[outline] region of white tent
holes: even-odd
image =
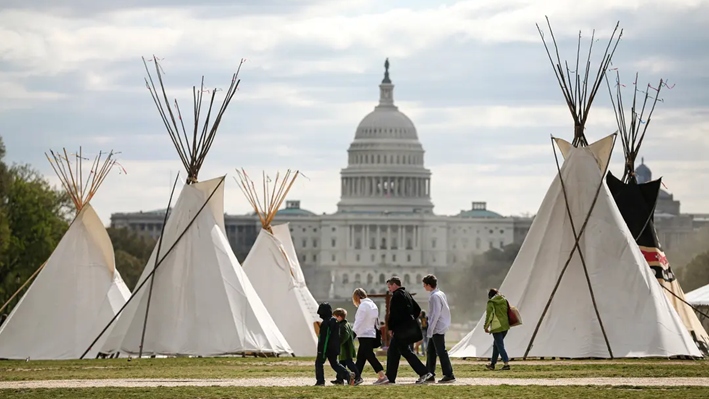
[[[698,307],[709,307],[709,284],[704,286],[703,286],[685,294],[685,300],[692,305]]]
[[[267,311],[233,253],[226,236],[223,219],[223,177],[203,182],[185,185],[168,219],[163,233],[159,259],[164,259],[153,275],[152,295],[149,295],[149,280],[143,289],[137,290],[134,297],[111,329],[102,353],[122,352],[138,355],[144,328],[145,333],[142,351],[143,355],[187,355],[212,356],[243,353],[290,354],[292,350]],[[149,278],[156,262],[158,247],[157,244],[138,282],[142,282]],[[177,242],[170,254],[166,252]],[[146,312],[150,301],[146,325]],[[206,207],[198,214],[206,201]]]
[[[279,186],[277,177],[273,189],[275,194],[268,193],[265,209],[261,208],[257,195],[245,174],[241,174],[241,187],[260,218],[263,227],[243,264],[244,269],[269,312],[293,349],[296,356],[315,356],[317,352],[317,339],[316,332],[319,326],[317,312],[318,305],[308,288],[294,248],[288,224],[272,226],[271,223],[290,186],[286,188],[289,172]]]
[[[102,351],[106,353],[122,352],[141,355],[180,355],[211,356],[248,353],[275,355],[292,353],[291,349],[261,301],[239,264],[228,242],[224,225],[224,177],[198,183],[198,174],[215,137],[220,122],[238,87],[240,81],[236,72],[215,117],[211,112],[217,90],[211,91],[211,99],[205,113],[214,116],[212,127],[208,119],[200,128],[199,120],[202,109],[202,98],[205,88],[194,89],[194,124],[194,131],[187,134],[182,122],[183,118],[175,100],[177,116],[171,106],[160,101],[160,90],[164,93],[163,80],[159,79],[161,90],[148,85],[158,110],[187,173],[187,181],[165,225],[160,238],[144,270],[133,295],[123,313],[110,329]],[[156,58],[152,58],[158,75],[163,74]],[[148,71],[149,82],[154,82]]]
[[[115,267],[114,254],[110,238],[100,219],[89,202],[105,177],[115,162],[110,154],[101,166],[97,161],[90,173],[86,173],[92,186],[86,191],[73,179],[79,176],[75,169],[70,175],[66,167],[81,169],[81,158],[69,165],[69,158],[65,151],[64,156],[52,153],[55,161],[50,160],[65,188],[72,198],[78,213],[69,228],[37,275],[34,281],[0,328],[0,358],[15,359],[78,359],[88,346],[131,295]],[[94,357],[98,353],[94,350],[87,355]]]
[[[296,356],[314,356],[317,352],[317,337],[315,333],[315,325],[319,320],[317,313],[317,303],[307,287],[293,247],[288,224],[272,226],[273,234],[262,228],[243,265],[244,270],[262,299],[267,309],[293,349]]]
[[[534,220],[520,251],[500,288],[510,303],[517,306],[525,323],[511,329],[505,340],[506,349],[510,357],[562,357],[577,358],[640,357],[701,356],[678,315],[664,294],[628,229],[603,179],[614,137],[610,136],[588,147],[574,147],[566,141],[555,139],[566,159],[548,191]],[[483,331],[484,314],[474,329],[450,351],[451,357],[490,357],[492,352],[492,337]],[[578,250],[574,251],[576,236],[580,236]]]
[[[302,308],[306,309],[306,313],[311,316],[313,323],[319,323],[320,320],[317,314],[317,310],[319,306],[312,294],[309,290],[296,253],[288,222],[280,225],[272,226],[273,235],[282,243],[292,268],[293,284],[298,296],[299,300],[302,304]]]

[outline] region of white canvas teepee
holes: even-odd
[[[709,307],[709,284],[706,285],[698,288],[686,294],[685,293],[685,297],[688,302],[694,306],[699,307],[705,307],[703,308]]]
[[[77,213],[69,228],[29,288],[0,328],[0,358],[15,359],[78,359],[95,337],[126,301],[131,294],[115,267],[113,247],[105,227],[89,202],[116,161],[110,153],[101,164],[99,154],[85,182],[81,181],[82,159],[80,154],[76,154],[76,162],[70,161],[66,149],[62,155],[52,152],[53,158],[48,157],[66,190],[73,200]],[[92,351],[89,356],[94,357],[98,352]]]
[[[500,289],[510,303],[517,306],[525,323],[511,329],[504,342],[509,357],[567,357],[574,358],[701,356],[678,315],[662,291],[628,229],[605,184],[603,175],[612,147],[614,136],[609,136],[590,146],[577,148],[560,139],[555,139],[565,157],[564,164],[547,193],[524,242]],[[484,314],[474,329],[449,352],[452,357],[489,357],[492,352],[492,337],[483,331]],[[576,251],[574,229],[577,236],[585,224]]]
[[[212,356],[243,353],[290,354],[292,350],[264,306],[235,257],[227,240],[223,220],[223,177],[203,182],[185,185],[171,213],[164,230],[159,258],[155,248],[139,280],[145,281],[154,269],[156,258],[164,259],[152,277],[154,282],[148,311],[149,285],[138,291],[113,328],[102,350],[106,353],[121,352],[138,355],[144,330],[143,355],[187,355]],[[166,252],[176,243],[174,249],[165,257]],[[208,205],[196,215],[206,201]],[[193,225],[187,227],[194,217]]]
[[[579,70],[580,48],[580,33],[575,72],[571,72],[561,60],[553,33],[556,61],[553,60],[542,31],[538,28],[558,82],[574,121],[574,137],[571,143],[558,139],[554,140],[565,159],[545,197],[520,250],[500,288],[511,305],[516,305],[525,323],[510,330],[505,340],[505,347],[510,357],[540,357],[601,358],[700,355],[678,315],[662,291],[628,229],[604,180],[616,133],[589,146],[585,136],[585,128],[591,105],[609,65],[623,31],[616,38],[617,24],[593,80],[582,80],[582,76],[592,76],[589,50],[585,70]],[[484,313],[475,328],[449,352],[452,357],[489,357],[492,352],[492,337],[484,332]]]
[[[259,200],[256,189],[245,173],[237,171],[240,177],[240,186],[259,217],[263,227],[243,264],[244,270],[262,299],[269,312],[293,349],[296,356],[315,356],[317,352],[317,340],[316,331],[318,327],[317,303],[307,287],[293,244],[289,229],[287,224],[272,226],[271,223],[294,181],[298,173],[290,179],[290,170],[281,181],[276,177],[272,193],[267,187],[266,192],[265,204]]]
[[[224,177],[198,183],[198,173],[215,137],[220,121],[239,84],[237,71],[210,128],[208,117],[203,127],[199,127],[202,99],[205,87],[194,88],[194,131],[188,137],[183,124],[175,121],[183,119],[176,101],[177,119],[169,106],[165,109],[154,86],[148,85],[159,112],[166,127],[187,172],[187,182],[170,214],[160,238],[142,274],[134,294],[122,315],[110,329],[102,351],[108,353],[121,352],[140,355],[179,355],[212,356],[249,353],[273,355],[290,354],[292,350],[262,303],[234,255],[227,239],[224,224]],[[211,91],[211,100],[206,112],[211,115],[216,89]],[[159,77],[163,72],[156,59],[152,58]]]

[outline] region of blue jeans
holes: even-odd
[[[509,359],[506,351],[504,345],[504,339],[508,331],[502,331],[504,332],[492,333],[493,337],[493,348],[491,361],[491,365],[494,366],[497,362],[499,356],[501,356],[504,363],[508,363]]]

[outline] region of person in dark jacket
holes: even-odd
[[[338,362],[338,356],[340,351],[339,327],[335,317],[333,317],[331,304],[324,302],[320,304],[317,312],[322,320],[320,328],[317,349],[317,356],[315,364],[316,386],[325,386],[324,369],[324,364],[327,359],[332,368],[336,373],[338,380],[348,381],[349,385],[353,385],[355,380],[355,373],[349,373],[345,367]]]
[[[395,383],[398,372],[398,368],[401,356],[405,358],[409,364],[419,376],[417,384],[425,383],[434,377],[412,350],[410,345],[422,339],[422,333],[417,321],[421,311],[420,307],[409,293],[401,285],[401,280],[395,276],[387,281],[388,288],[392,295],[390,302],[387,326],[391,339],[387,353],[386,378],[375,381],[376,385]]]

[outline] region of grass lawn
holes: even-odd
[[[313,358],[242,358],[177,358],[155,359],[113,359],[70,361],[0,361],[0,381],[78,379],[158,378],[163,379],[190,378],[199,379],[276,377],[280,376],[301,377],[313,376]],[[453,360],[456,377],[557,378],[607,377],[709,377],[709,362],[701,360],[695,361],[639,360],[601,361],[545,361],[511,362],[512,370],[491,372],[483,369],[484,362],[469,360]],[[399,371],[402,377],[414,377],[413,372],[403,360]],[[364,378],[374,378],[374,372],[367,366],[364,371]],[[326,367],[326,376],[331,375],[333,371]]]
[[[57,399],[64,398],[81,399],[85,398],[160,399],[164,398],[179,399],[195,398],[204,399],[227,398],[310,398],[405,399],[434,397],[438,399],[445,398],[488,398],[492,399],[509,398],[582,398],[586,399],[607,398],[621,398],[626,399],[643,398],[688,399],[709,397],[709,389],[693,387],[658,388],[606,387],[550,387],[528,386],[419,386],[405,385],[385,387],[368,386],[350,387],[291,387],[287,388],[275,387],[270,388],[256,387],[223,388],[219,387],[199,388],[188,387],[176,388],[114,388],[66,389],[2,390],[2,397],[6,399],[22,398],[27,399]]]

